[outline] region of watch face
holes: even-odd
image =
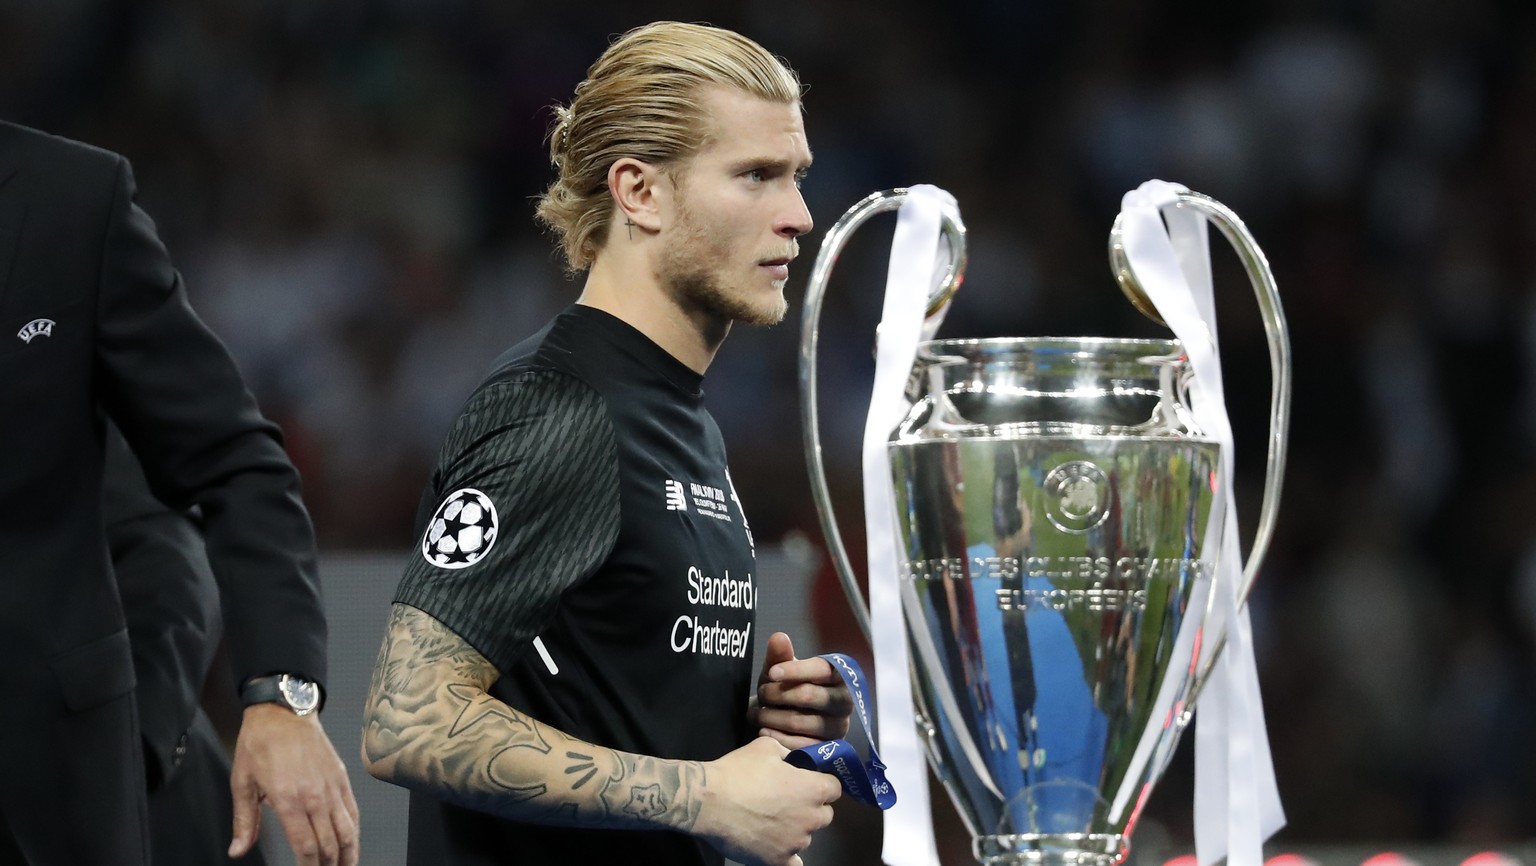
[[[280,678],[279,686],[285,700],[296,713],[303,715],[314,711],[318,706],[320,698],[319,688],[316,683],[290,676],[285,675]]]

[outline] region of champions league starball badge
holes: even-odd
[[[493,502],[483,493],[470,487],[452,492],[439,507],[428,524],[422,543],[422,554],[429,563],[447,569],[461,569],[475,564],[486,556],[496,540],[498,529],[498,518]]]

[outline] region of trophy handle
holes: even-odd
[[[807,289],[804,306],[799,368],[802,428],[813,498],[834,566],[857,622],[866,639],[873,641],[867,603],[859,586],[836,522],[826,477],[820,437],[817,397],[817,350],[821,309],[825,289],[836,261],[851,234],[872,216],[897,209],[906,201],[909,192],[903,187],[871,193],[850,208],[826,233],[813,268]],[[926,315],[931,316],[946,307],[961,283],[966,262],[965,228],[945,214],[941,222],[942,237],[948,241],[952,255],[948,268],[930,295]]]
[[[1285,467],[1290,413],[1292,366],[1288,328],[1272,271],[1266,257],[1241,219],[1225,205],[1200,193],[1184,191],[1178,194],[1176,207],[1188,207],[1203,215],[1217,227],[1236,251],[1255,290],[1267,337],[1272,371],[1269,441],[1265,485],[1258,527],[1237,597],[1239,605],[1246,602],[1273,535]],[[1110,233],[1109,248],[1112,269],[1122,290],[1138,310],[1160,324],[1164,324],[1134,274],[1124,251],[1122,217],[1117,215]]]
[[[1185,191],[1178,193],[1174,207],[1189,207],[1214,223],[1238,254],[1256,294],[1266,332],[1272,369],[1270,425],[1265,487],[1258,527],[1237,595],[1238,606],[1246,602],[1273,535],[1285,465],[1290,411],[1292,366],[1288,330],[1273,274],[1266,257],[1241,219],[1225,205],[1203,194]],[[1109,236],[1110,265],[1123,292],[1138,310],[1160,324],[1165,324],[1133,273],[1124,249],[1122,215],[1117,215]],[[1217,638],[1203,668],[1194,671],[1178,722],[1181,727],[1190,722],[1197,700],[1227,643],[1225,632]],[[1171,760],[1171,752],[1163,760]]]

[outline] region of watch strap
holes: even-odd
[[[279,685],[280,675],[268,675],[251,678],[244,683],[240,691],[240,698],[243,706],[250,706],[261,703],[274,702],[286,704]]]
[[[277,703],[297,711],[282,690],[281,683],[284,677],[313,684],[317,691],[319,699],[315,707],[308,712],[318,712],[323,708],[325,701],[325,690],[316,683],[296,674],[283,674],[279,673],[253,677],[245,681],[240,690],[240,698],[242,706],[247,707],[262,703]]]

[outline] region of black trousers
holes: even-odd
[[[4,812],[0,809],[0,866],[28,866],[23,858],[7,822]]]
[[[226,751],[207,715],[200,710],[188,733],[187,752],[175,774],[149,797],[152,861],[155,866],[216,866],[223,863],[244,866],[266,866],[259,846],[237,861],[226,856],[232,833],[232,797],[229,786],[230,766]]]
[[[232,798],[229,786],[230,765],[226,752],[206,714],[200,711],[188,733],[187,751],[176,771],[169,780],[149,796],[152,862],[157,866],[266,866],[259,845],[238,861],[228,858],[227,851],[232,834]],[[22,854],[1,811],[0,812],[0,866],[42,866],[30,863]],[[90,833],[88,826],[79,832]]]

